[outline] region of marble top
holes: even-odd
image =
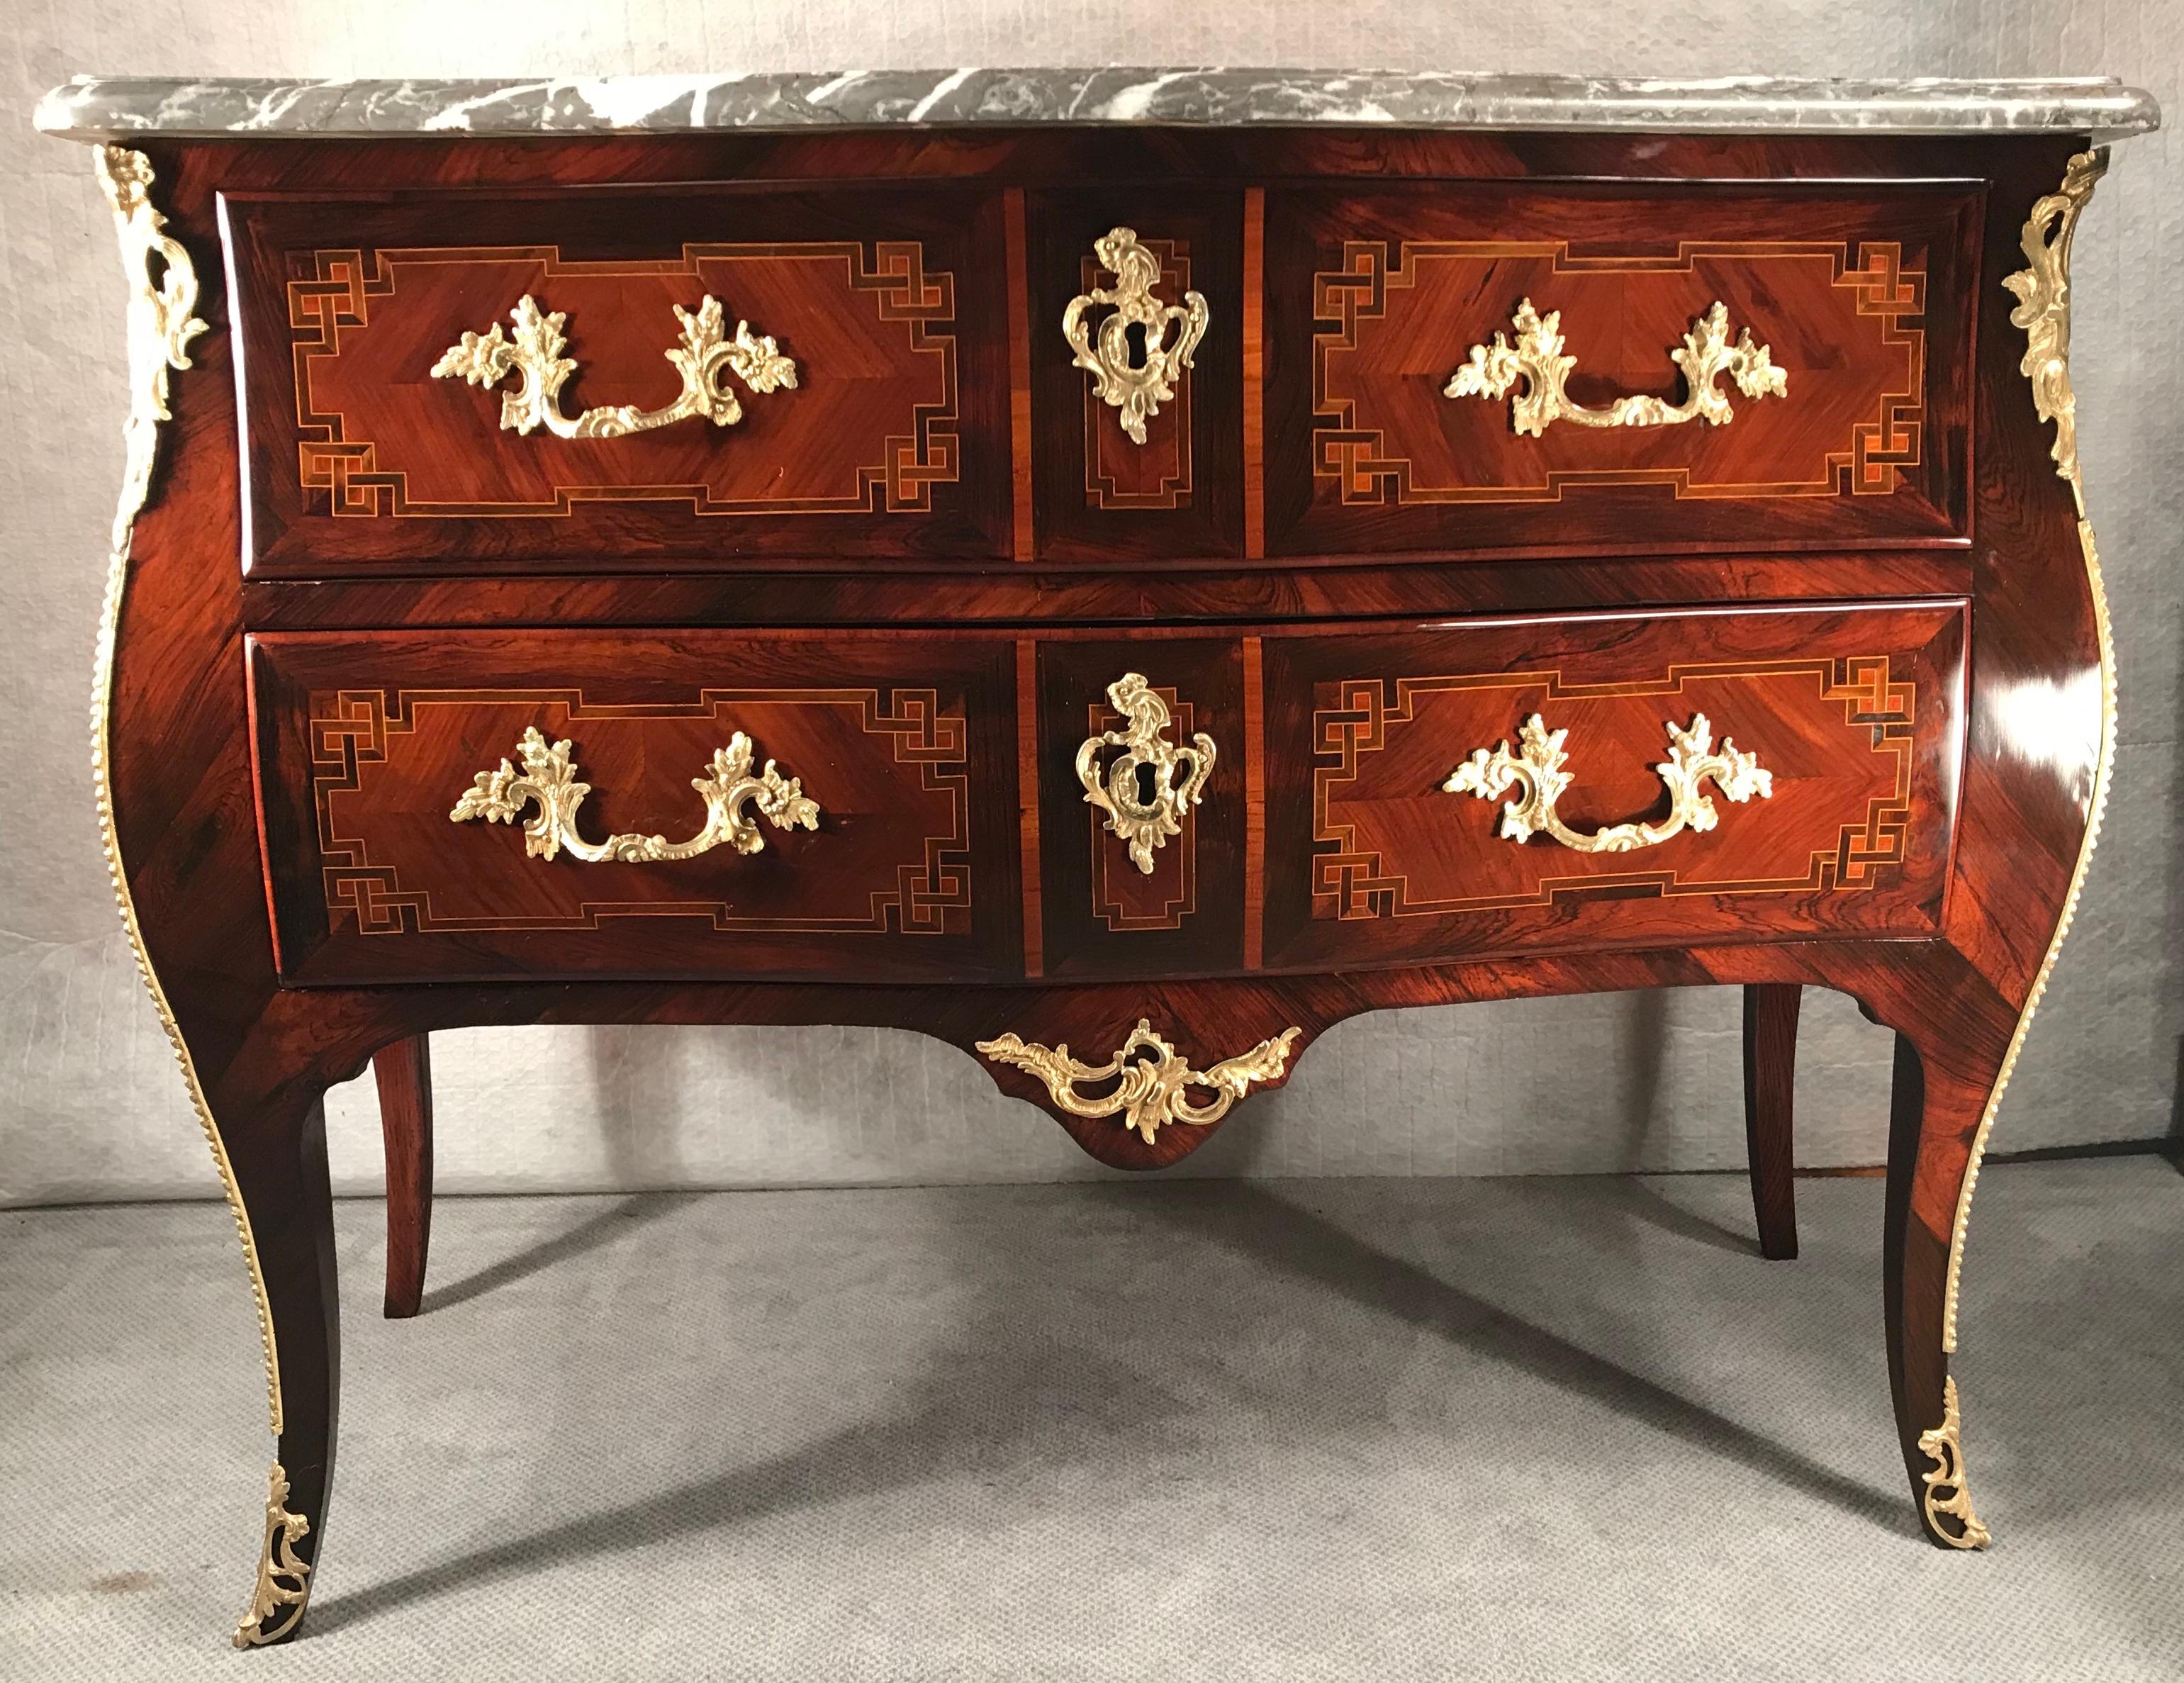
[[[554,135],[632,131],[677,132],[910,124],[1366,125],[1458,129],[1724,132],[1926,133],[2054,131],[2114,137],[2154,129],[2160,114],[2152,96],[2110,79],[1866,81],[1736,77],[1705,81],[1629,80],[1580,76],[1263,70],[1261,69],[973,69],[616,77],[592,80],[365,81],[186,80],[79,77],[42,98],[34,120],[45,132],[87,141],[154,133],[175,137],[344,137],[431,134]]]

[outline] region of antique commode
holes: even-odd
[[[1953,1547],[1985,1544],[1959,1462],[1954,1307],[1968,1207],[1992,1114],[2070,920],[2098,828],[2114,727],[2106,608],[2081,493],[2069,363],[2070,238],[2114,137],[2153,126],[2152,101],[2109,82],[1869,86],[1107,70],[469,84],[74,83],[47,98],[40,125],[93,146],[131,280],[126,467],[98,660],[93,722],[101,814],[124,913],[226,1185],[259,1301],[276,1452],[247,1643],[292,1635],[313,1583],[334,1454],[337,1317],[320,1098],[389,1045],[461,1024],[645,1022],[894,1024],[954,1041],[1112,1165],[1173,1162],[1337,1020],[1382,1006],[1713,983],[1837,988],[1898,1035],[1883,1251],[1886,1342],[1901,1449],[1925,1532]]]

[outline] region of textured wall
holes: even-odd
[[[0,858],[0,1202],[214,1194],[214,1179],[163,1039],[131,968],[102,870],[88,784],[83,705],[120,448],[121,287],[108,219],[81,152],[28,131],[34,97],[72,73],[441,75],[978,64],[1252,63],[1677,75],[2120,75],[2184,114],[2176,7],[1998,0],[1675,0],[1599,9],[1514,0],[1489,8],[1359,0],[1336,8],[1246,0],[1190,11],[1162,0],[906,0],[892,6],[763,0],[113,0],[95,8],[25,1],[0,60],[0,717],[7,721]],[[2123,731],[2108,829],[2078,923],[2003,1114],[2003,1147],[2150,1136],[2171,1126],[2180,1060],[2179,748],[2184,317],[2173,278],[2184,265],[2184,148],[2172,131],[2126,144],[2079,235],[2076,354],[2081,448],[2119,622]],[[966,1056],[921,1037],[874,1030],[477,1030],[437,1038],[441,1185],[449,1190],[959,1179],[1058,1178],[1100,1173],[1041,1115],[1000,1096]],[[1311,1174],[1556,1172],[1732,1166],[1742,1161],[1736,995],[1710,990],[1384,1014],[1344,1024],[1306,1056],[1286,1090],[1256,1101],[1184,1172]],[[1837,996],[1809,1000],[1798,1088],[1802,1161],[1870,1163],[1883,1155],[1889,1039]],[[336,1181],[354,1191],[378,1186],[377,1117],[366,1080],[329,1101]]]

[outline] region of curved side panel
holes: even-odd
[[[1973,1140],[1952,1227],[1943,1315],[1942,1351],[1955,1352],[1960,1273],[1969,1217],[1981,1162],[1995,1117],[2064,940],[2069,934],[2103,818],[2115,749],[2117,722],[2115,672],[2110,616],[2092,524],[2086,517],[2075,431],[2075,395],[2070,375],[2070,255],[2078,219],[2108,165],[2109,150],[2103,147],[2071,158],[2059,192],[2036,200],[2021,232],[2020,244],[2031,267],[2007,276],[2003,284],[2021,300],[2009,319],[2028,336],[2020,369],[2029,378],[2036,413],[2056,427],[2051,457],[2072,493],[2098,645],[2100,690],[2099,743],[2086,808],[2086,827],[2059,920],[2035,976]]]
[[[103,144],[92,148],[95,171],[114,211],[124,269],[131,290],[126,320],[131,407],[124,426],[125,459],[95,655],[90,718],[98,816],[109,872],[137,965],[176,1056],[215,1163],[246,1254],[263,1344],[270,1429],[277,1437],[284,1425],[276,1335],[252,1225],[191,1051],[148,952],[118,839],[112,784],[111,719],[116,647],[128,582],[136,518],[149,499],[161,423],[172,419],[168,403],[170,373],[192,366],[187,347],[208,325],[195,315],[199,288],[191,257],[180,242],[163,231],[166,219],[150,203],[153,167],[142,152]]]

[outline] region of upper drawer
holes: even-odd
[[[929,981],[1022,974],[1015,657],[1008,640],[871,634],[532,632],[281,633],[253,639],[249,669],[266,867],[283,980],[307,984],[592,975]]]
[[[309,576],[410,561],[659,566],[737,556],[980,557],[1007,554],[1011,528],[1007,306],[1000,195],[964,185],[804,193],[682,184],[515,192],[229,198],[224,207],[242,371],[247,567],[259,576]]]
[[[1269,190],[1266,205],[1266,543],[1269,555],[1385,551],[1893,543],[1966,535],[1972,311],[1981,199],[1976,186],[1819,187],[1660,183],[1552,188],[1510,181]]]

